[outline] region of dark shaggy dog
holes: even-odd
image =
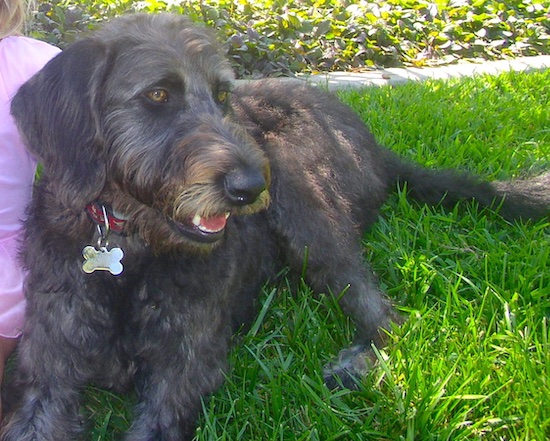
[[[252,317],[259,288],[284,265],[300,271],[307,256],[306,279],[315,290],[342,293],[341,308],[354,318],[358,330],[356,340],[325,373],[330,382],[336,375],[345,383],[365,370],[371,343],[381,344],[380,329],[388,328],[393,312],[363,261],[360,234],[376,219],[378,210],[395,182],[406,181],[413,195],[431,204],[476,198],[483,206],[500,205],[500,212],[508,218],[545,216],[550,206],[549,176],[516,183],[490,184],[450,172],[434,172],[404,162],[378,144],[355,114],[333,97],[304,86],[263,80],[233,90],[231,70],[207,33],[179,16],[135,16],[119,19],[95,35],[71,46],[22,87],[13,102],[13,113],[30,148],[45,166],[29,211],[23,257],[29,273],[26,288],[28,299],[27,323],[19,350],[17,380],[18,396],[2,433],[2,441],[75,440],[81,436],[79,391],[89,382],[119,389],[134,385],[140,400],[126,440],[186,440],[192,437],[201,399],[222,383],[231,334]]]

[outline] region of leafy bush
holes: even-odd
[[[155,12],[168,11],[185,14],[216,29],[221,41],[225,42],[229,56],[241,76],[264,76],[285,75],[301,72],[360,69],[373,66],[392,66],[411,64],[419,66],[451,62],[463,58],[495,59],[518,56],[550,53],[550,11],[547,0],[438,0],[434,1],[418,0],[237,0],[174,1],[170,0],[89,0],[82,2],[67,0],[38,0],[38,11],[30,31],[33,36],[44,39],[62,47],[74,40],[80,32],[93,28],[106,19],[126,12],[139,11]]]

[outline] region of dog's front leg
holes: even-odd
[[[63,345],[59,339],[48,340],[42,332],[23,337],[18,350],[18,367],[13,381],[9,385],[9,395],[10,407],[0,437],[1,441],[63,441],[80,439],[84,425],[79,413],[79,409],[81,401],[80,386],[74,375],[75,370],[73,365],[69,366],[70,360],[63,357],[54,349],[54,345]],[[56,352],[59,357],[51,358]]]
[[[10,399],[13,403],[6,418],[6,425],[0,437],[1,441],[75,441],[81,438],[85,425],[80,415],[81,393],[83,387],[87,382],[94,381],[110,384],[119,383],[124,369],[117,347],[117,330],[114,325],[116,316],[113,299],[117,299],[105,285],[106,275],[86,275],[75,265],[74,274],[56,284],[34,272],[29,273],[27,296],[28,300],[26,328],[18,349],[17,364],[14,381],[10,381]]]
[[[212,322],[212,317],[198,314],[197,321],[190,326],[196,329],[178,340],[178,349],[164,340],[156,341],[156,350],[149,350],[147,358],[141,360],[137,381],[137,386],[140,402],[137,407],[134,422],[125,439],[129,441],[185,441],[193,438],[201,406],[201,400],[209,395],[221,385],[226,363],[227,351],[226,336],[207,328]],[[197,328],[204,328],[200,332]]]
[[[79,417],[80,394],[77,392],[78,388],[63,379],[51,379],[51,382],[42,382],[28,381],[20,384],[24,389],[17,411],[9,416],[6,423],[1,432],[0,439],[4,441],[63,441],[80,439],[81,433],[84,426],[83,422]]]
[[[201,407],[201,399],[206,397],[220,386],[223,380],[223,373],[226,367],[231,333],[230,324],[230,311],[226,303],[225,286],[212,286],[219,283],[200,276],[204,273],[183,275],[181,284],[173,281],[174,276],[169,265],[161,265],[164,271],[158,271],[158,276],[148,277],[146,284],[132,302],[132,320],[128,334],[129,342],[135,349],[135,359],[138,370],[135,381],[139,399],[133,424],[126,436],[126,441],[183,441],[192,439]]]

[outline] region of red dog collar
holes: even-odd
[[[97,224],[102,226],[106,224],[106,221],[104,216],[104,206],[97,202],[92,202],[86,206],[86,210],[92,220]],[[117,233],[122,234],[126,221],[125,219],[121,219],[117,217],[113,214],[112,210],[105,209],[105,212],[107,216],[107,221],[109,226],[109,230]]]

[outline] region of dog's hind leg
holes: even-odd
[[[357,328],[357,332],[353,347],[343,351],[335,362],[325,368],[325,380],[330,388],[341,382],[345,387],[354,387],[356,378],[362,377],[368,371],[370,360],[375,357],[370,345],[381,345],[384,341],[384,329],[388,329],[391,322],[397,320],[397,315],[378,286],[376,278],[364,260],[360,245],[360,233],[345,216],[340,216],[338,223],[334,222],[334,214],[326,208],[321,210],[308,209],[306,219],[298,221],[296,213],[294,218],[291,211],[279,212],[276,208],[272,210],[271,217],[277,238],[287,262],[295,272],[299,272],[305,267],[305,280],[316,292],[330,292],[339,298],[339,302],[344,312],[353,318]],[[300,216],[304,216],[304,199],[302,199]]]
[[[334,295],[339,296],[339,303],[343,311],[352,318],[356,326],[356,333],[352,347],[342,350],[336,359],[325,367],[324,373],[325,381],[328,387],[333,388],[341,384],[348,388],[354,388],[356,384],[369,370],[375,358],[371,345],[379,346],[384,345],[385,337],[385,330],[389,328],[391,321],[399,321],[399,318],[378,285],[376,278],[360,254],[351,247],[336,253],[333,248],[328,252],[326,246],[323,250],[309,244],[308,251],[306,278],[309,284],[317,291],[330,290]]]

